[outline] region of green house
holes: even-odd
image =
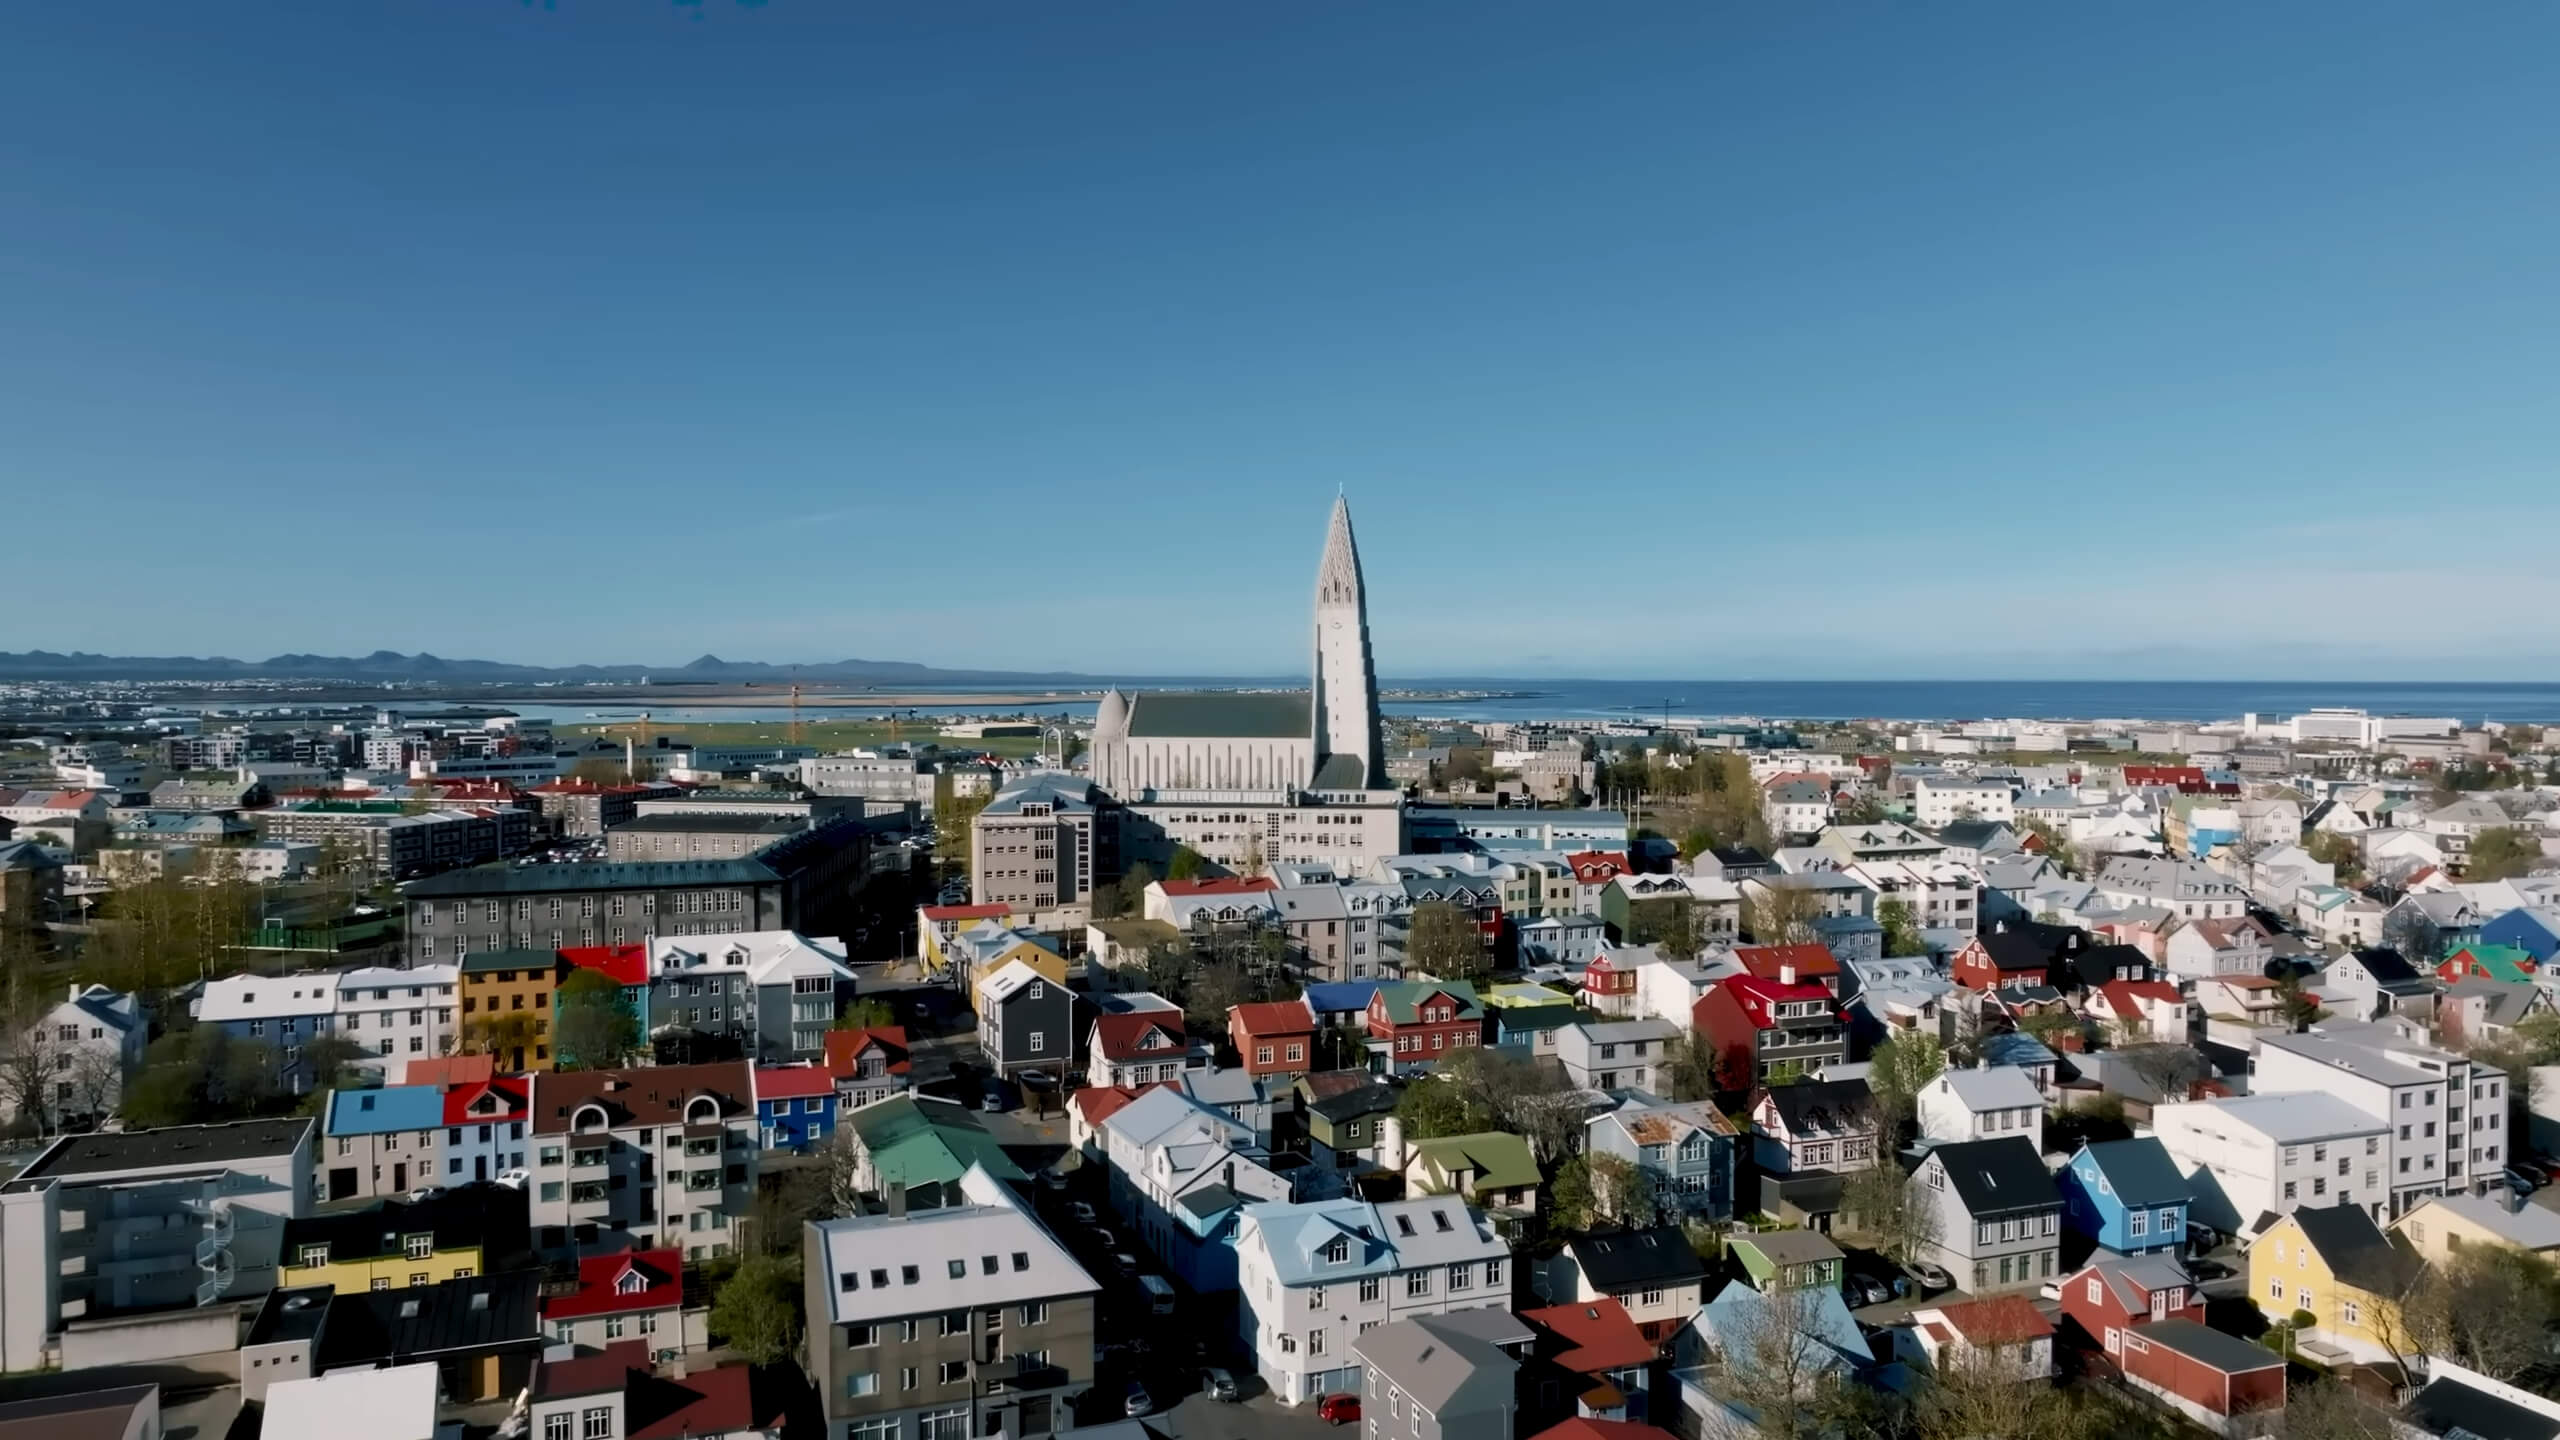
[[[1843,1252],[1826,1236],[1813,1231],[1792,1229],[1736,1235],[1727,1240],[1728,1257],[1742,1269],[1744,1281],[1763,1294],[1784,1290],[1838,1287],[1846,1267]]]

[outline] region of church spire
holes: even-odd
[[[1384,758],[1377,689],[1366,622],[1364,584],[1346,498],[1337,495],[1317,579],[1313,689],[1313,737],[1318,753],[1318,789],[1384,789]]]

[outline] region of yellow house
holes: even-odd
[[[2429,1264],[2444,1265],[2466,1247],[2506,1246],[2560,1259],[2560,1214],[2532,1203],[2512,1209],[2495,1193],[2479,1196],[2462,1194],[2432,1197],[2393,1223],[2392,1232]]]
[[[1024,931],[1005,928],[990,921],[963,933],[958,939],[959,953],[966,957],[969,968],[973,1013],[984,1013],[983,987],[988,979],[1009,964],[1020,961],[1048,981],[1065,987],[1068,966],[1065,958],[1040,937]]]
[[[2328,1207],[2298,1209],[2280,1219],[2254,1242],[2249,1253],[2250,1294],[2270,1320],[2284,1321],[2300,1310],[2312,1314],[2316,1333],[2300,1347],[2317,1360],[2324,1346],[2345,1352],[2344,1357],[2367,1362],[2393,1361],[2409,1348],[2397,1331],[2396,1303],[2423,1270],[2423,1261],[2405,1240],[2385,1235],[2365,1210],[2348,1202]]]
[[[415,1202],[388,1200],[364,1209],[294,1218],[284,1225],[279,1282],[287,1286],[333,1285],[341,1293],[423,1286],[486,1273],[492,1256],[504,1262],[524,1247],[522,1202],[517,1200],[512,1225],[504,1219],[505,1208],[472,1191],[456,1191]]]

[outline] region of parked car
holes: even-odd
[[[1324,1396],[1318,1403],[1317,1412],[1320,1419],[1335,1425],[1356,1424],[1361,1420],[1360,1398],[1357,1394],[1341,1393]]]
[[[1233,1402],[1239,1400],[1240,1390],[1234,1377],[1227,1369],[1212,1367],[1201,1371],[1202,1392],[1210,1399],[1221,1402]]]
[[[1865,1303],[1870,1304],[1880,1304],[1892,1298],[1890,1290],[1881,1280],[1871,1275],[1852,1277]]]
[[[2537,1189],[2552,1183],[2552,1174],[2548,1167],[2537,1161],[2516,1160],[2512,1162],[2509,1168],[2531,1181]]]
[[[1080,1225],[1091,1226],[1096,1223],[1097,1216],[1091,1205],[1083,1200],[1072,1201],[1068,1207],[1071,1218]]]
[[[1115,1232],[1107,1228],[1097,1228],[1091,1233],[1096,1247],[1106,1253],[1117,1250],[1119,1246]]]
[[[2197,1260],[2189,1263],[2188,1268],[2191,1279],[2199,1283],[2228,1278],[2235,1273],[2231,1266],[2210,1260]]]
[[[1933,1293],[1953,1288],[1954,1280],[1950,1272],[1938,1265],[1926,1262],[1914,1262],[1909,1268],[1911,1273],[1919,1282],[1924,1293]]]
[[[429,1184],[416,1187],[405,1193],[404,1198],[413,1203],[427,1201],[446,1193],[446,1186]]]
[[[1054,1169],[1043,1169],[1038,1174],[1038,1181],[1042,1188],[1053,1193],[1063,1192],[1067,1187],[1067,1177],[1061,1172]]]
[[[1150,1413],[1154,1407],[1153,1399],[1141,1381],[1132,1380],[1125,1391],[1124,1400],[1124,1414],[1129,1417],[1141,1417]]]
[[[530,1179],[528,1170],[521,1168],[512,1168],[502,1172],[495,1177],[493,1183],[505,1188],[517,1190],[523,1189]]]
[[[1150,1313],[1158,1315],[1170,1315],[1176,1310],[1176,1293],[1167,1281],[1156,1275],[1147,1274],[1138,1276],[1138,1284],[1149,1305]]]
[[[2048,1281],[2040,1285],[2038,1292],[2039,1298],[2046,1301],[2059,1303],[2061,1296],[2060,1281]]]
[[[1115,1271],[1123,1277],[1134,1276],[1138,1269],[1138,1261],[1130,1254],[1124,1251],[1112,1253],[1110,1259]]]

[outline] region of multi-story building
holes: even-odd
[[[398,1081],[410,1060],[450,1054],[458,1032],[457,997],[459,966],[430,964],[408,968],[370,967],[341,972],[335,977],[338,1032],[379,1059],[387,1081]]]
[[[1695,1003],[1693,1025],[1716,1051],[1717,1085],[1743,1091],[1776,1077],[1803,1076],[1847,1059],[1848,1027],[1841,1017],[1831,990],[1817,979],[1789,983],[1743,974],[1722,979]]]
[[[709,935],[787,929],[833,934],[849,916],[852,887],[861,879],[868,833],[861,821],[848,819],[808,829],[745,859],[480,867],[433,876],[410,885],[406,893],[407,932],[412,963],[454,960],[478,951],[638,944],[653,936]]]
[[[683,1256],[676,1248],[618,1251],[580,1257],[577,1261],[577,1289],[568,1293],[547,1293],[540,1303],[543,1328],[550,1341],[594,1349],[629,1340],[642,1342],[656,1359],[668,1359],[684,1350],[707,1347],[707,1308],[684,1309]]]
[[[2284,1215],[2303,1205],[2353,1204],[2381,1219],[2391,1204],[2390,1148],[2392,1126],[2333,1095],[2280,1092],[2154,1106],[2153,1133],[2187,1177],[2192,1195],[2191,1214],[2196,1222],[2237,1235],[2263,1214]]]
[[[1514,1433],[1518,1358],[1457,1324],[1433,1316],[1393,1322],[1356,1337],[1353,1358],[1365,1377],[1361,1396],[1365,1415],[1376,1417],[1378,1440],[1509,1440]]]
[[[551,1028],[554,998],[563,967],[556,950],[490,950],[465,955],[457,966],[460,995],[458,1046],[467,1050],[495,1055],[499,1069],[514,1072],[550,1069],[554,1062]]]
[[[999,1076],[1038,1071],[1061,1077],[1072,1064],[1079,1006],[1073,993],[1056,979],[1018,960],[980,981],[977,994],[978,1040],[990,1068]]]
[[[2021,1133],[2040,1147],[2045,1101],[2034,1079],[2025,1070],[2010,1066],[1944,1069],[1922,1087],[1915,1102],[1921,1133],[1940,1141],[1971,1141]]]
[[[441,1173],[438,1140],[444,1113],[444,1093],[434,1085],[398,1085],[330,1091],[320,1142],[322,1152],[316,1165],[322,1188],[320,1198],[334,1202],[402,1196],[415,1187],[438,1182]]]
[[[284,1284],[295,1287],[329,1285],[344,1293],[421,1287],[522,1266],[527,1257],[526,1206],[521,1193],[492,1187],[444,1191],[414,1202],[390,1198],[360,1209],[337,1209],[287,1220],[283,1238]]]
[[[732,860],[751,856],[808,828],[803,818],[754,814],[710,813],[641,815],[614,825],[605,832],[606,860],[611,863]]]
[[[1310,1073],[1315,1067],[1315,1021],[1303,998],[1286,1001],[1237,1004],[1229,1013],[1229,1034],[1247,1074],[1254,1077],[1277,1077],[1275,1084],[1286,1084],[1289,1078]]]
[[[539,836],[539,812],[509,805],[437,808],[414,814],[409,801],[348,799],[307,801],[255,813],[256,831],[266,840],[309,844],[358,857],[382,878],[404,879],[500,860],[530,850]]]
[[[2098,895],[2118,906],[2127,908],[2155,906],[2186,920],[2229,920],[2245,915],[2250,900],[2246,886],[2200,862],[2120,856],[2109,859],[2095,881]]]
[[[1118,817],[1109,797],[1088,779],[1046,770],[1020,778],[1000,789],[972,823],[969,857],[972,897],[978,904],[1002,903],[1020,912],[1043,912],[1087,901],[1096,885],[1112,881],[1118,874]]]
[[[1361,1382],[1351,1343],[1360,1334],[1391,1321],[1509,1303],[1508,1246],[1480,1213],[1453,1196],[1380,1203],[1346,1200],[1257,1205],[1244,1210],[1236,1240],[1239,1274],[1239,1325],[1258,1372],[1281,1403],[1296,1405],[1330,1392],[1352,1390]]]
[[[2056,1278],[2062,1201],[2033,1141],[2015,1134],[2000,1138],[1947,1143],[1931,1148],[1912,1175],[1916,1193],[1936,1210],[1936,1235],[1922,1255],[1946,1268],[1961,1288],[1979,1296]]]
[[[559,779],[526,791],[554,832],[571,838],[602,838],[611,827],[633,820],[638,814],[637,804],[643,796],[672,790],[676,787],[647,783],[609,785],[587,780]]]
[[[487,1080],[459,1083],[446,1088],[442,1096],[441,1184],[460,1186],[528,1172],[528,1081],[523,1076],[496,1076]]]
[[[1922,778],[1914,785],[1912,795],[1914,821],[1922,828],[1935,830],[1962,820],[1980,820],[2006,824],[2014,820],[2014,789],[2005,781],[1952,776]]]
[[[99,985],[71,983],[66,999],[35,1018],[16,1039],[18,1055],[42,1074],[40,1092],[0,1096],[0,1103],[16,1114],[33,1108],[46,1128],[58,1130],[66,1121],[102,1119],[119,1109],[124,1082],[141,1064],[147,1040],[147,1025],[136,996]]]
[[[68,1322],[199,1310],[265,1294],[277,1285],[286,1221],[307,1213],[314,1195],[313,1119],[293,1118],[67,1137],[53,1142],[0,1189],[0,1367],[13,1371],[36,1370],[52,1350],[65,1369],[122,1359],[110,1344],[103,1353],[65,1345],[62,1336]],[[207,1313],[236,1326],[227,1310]]]
[[[1034,1440],[1072,1427],[1066,1397],[1092,1384],[1096,1357],[1098,1283],[1002,1183],[977,1167],[960,1178],[961,1203],[928,1210],[808,1222],[804,1243],[804,1304],[809,1323],[807,1365],[824,1414],[826,1440],[955,1440],[998,1435]]]
[[[1425,1071],[1451,1051],[1477,1047],[1483,1043],[1483,1008],[1472,984],[1462,981],[1396,981],[1380,983],[1365,1015],[1372,1052],[1383,1057],[1393,1072]]]
[[[532,1220],[539,1249],[549,1253],[605,1247],[681,1247],[691,1260],[728,1255],[743,1239],[736,1231],[755,1193],[758,1141],[750,1069],[744,1060],[709,1064],[534,1074],[532,1078]]]
[[[314,1039],[338,1033],[339,976],[327,973],[303,972],[284,976],[235,975],[208,981],[190,1006],[197,1023],[219,1026],[238,1040],[256,1041],[271,1048],[276,1060],[278,1080],[290,1093],[303,1094],[315,1084],[311,1066],[304,1060],[304,1048]]]
[[[1659,1077],[1667,1070],[1682,1029],[1668,1021],[1646,1018],[1576,1024],[1557,1031],[1555,1053],[1569,1082],[1580,1089],[1604,1091],[1627,1090],[1648,1091],[1661,1087]]]
[[[1632,1100],[1586,1122],[1586,1153],[1614,1155],[1630,1163],[1651,1188],[1658,1212],[1722,1221],[1734,1213],[1736,1135],[1731,1122],[1709,1102],[1665,1103]]]
[[[786,929],[654,937],[648,945],[649,998],[647,1012],[655,1026],[671,1025],[737,1040],[756,1063],[770,1065],[822,1062],[828,1028],[855,995],[856,981],[841,940],[812,938]]]
[[[2436,1194],[2481,1193],[2498,1180],[2508,1158],[2506,1074],[2438,1048],[2387,1023],[2332,1025],[2310,1033],[2261,1036],[2253,1091],[2264,1096],[2288,1092],[2335,1096],[2391,1130],[2384,1142],[2390,1218],[2395,1218],[2423,1199]]]

